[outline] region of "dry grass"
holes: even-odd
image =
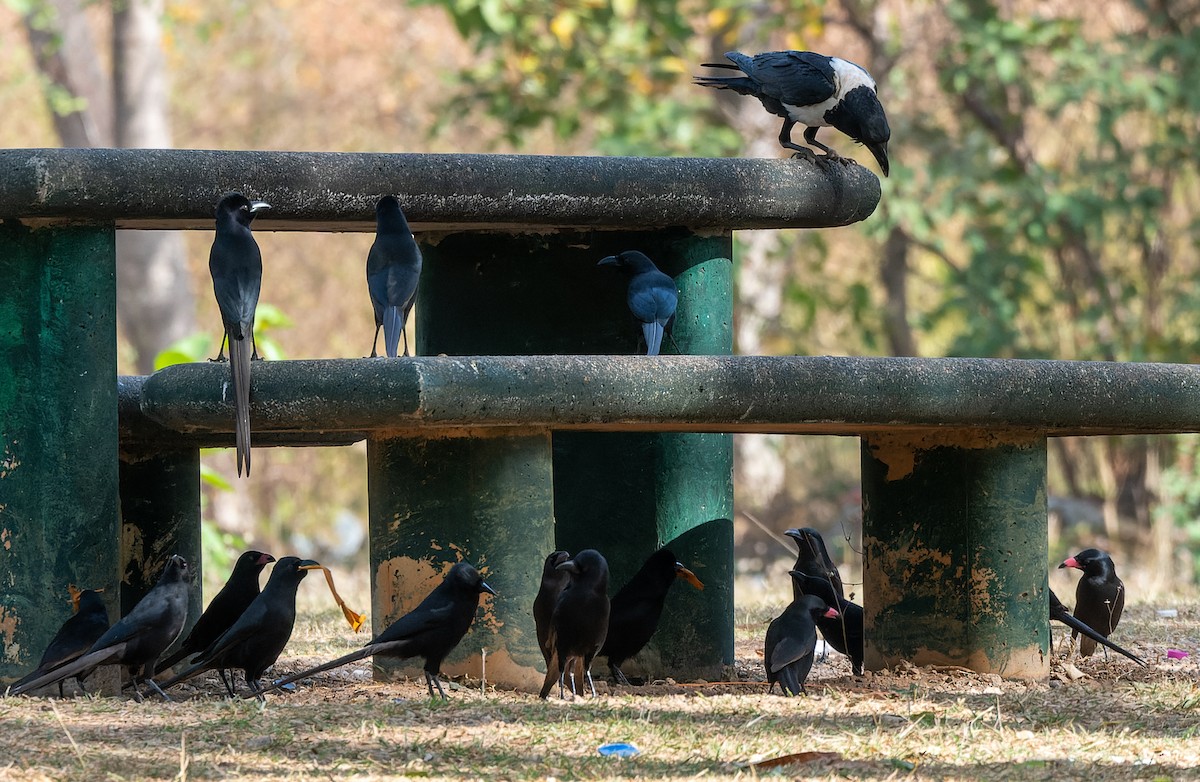
[[[1061,674],[1049,683],[1023,684],[956,670],[907,670],[853,678],[845,659],[835,655],[814,669],[808,699],[767,696],[762,682],[702,686],[662,685],[617,691],[604,688],[596,701],[542,703],[529,694],[480,690],[479,682],[462,682],[449,703],[429,702],[420,682],[371,683],[365,667],[343,669],[334,685],[323,683],[269,699],[267,704],[218,700],[216,682],[202,683],[188,701],[139,703],[111,698],[54,700],[19,698],[0,699],[0,779],[31,780],[290,778],[369,779],[434,778],[525,779],[670,779],[766,775],[818,779],[937,779],[1158,780],[1200,778],[1198,665],[1192,660],[1165,661],[1167,646],[1195,650],[1200,632],[1200,605],[1181,605],[1178,620],[1160,620],[1150,606],[1132,606],[1121,629],[1121,639],[1155,663],[1148,670],[1101,657],[1077,664],[1087,677],[1073,682]],[[350,643],[339,615],[329,610],[302,618],[282,669],[345,650]],[[762,679],[756,650],[765,610],[751,610],[739,616],[738,669],[749,678]],[[756,761],[806,751],[837,753],[832,757],[770,769],[750,767]],[[642,754],[627,760],[599,756],[596,746],[611,741],[632,741]]]

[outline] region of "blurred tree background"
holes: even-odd
[[[1200,344],[1197,145],[1200,111],[1200,6],[1180,0],[1108,0],[1103,2],[794,0],[417,0],[362,4],[333,0],[187,1],[2,0],[0,15],[0,142],[7,146],[105,145],[341,151],[671,155],[780,157],[777,120],[752,99],[694,87],[689,77],[728,50],[811,49],[857,61],[874,74],[892,127],[892,172],[877,213],[860,226],[821,232],[748,232],[738,236],[737,350],[742,353],[961,356],[1193,362]],[[1051,442],[1052,551],[1057,558],[1094,543],[1143,564],[1154,588],[1194,579],[1200,535],[1197,441],[1184,437],[1057,439]],[[206,518],[222,531],[325,557],[360,557],[366,506],[364,449],[263,450],[253,480],[205,485]],[[263,300],[279,308],[271,332],[283,356],[296,358],[366,355],[373,330],[362,270],[371,235],[260,235],[265,264]],[[844,438],[746,436],[738,438],[737,505],[772,530],[811,525],[826,531],[843,560],[858,546],[858,441]],[[205,263],[210,234],[195,232],[142,267],[120,262],[122,371],[147,371],[166,340],[204,331],[214,346],[220,327]],[[740,553],[770,560],[784,553],[759,527],[738,518]],[[827,129],[825,142],[875,167],[847,138]],[[216,452],[204,458],[214,475],[232,475],[232,454]],[[182,358],[207,350],[194,336],[175,349]]]

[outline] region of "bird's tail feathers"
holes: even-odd
[[[385,339],[385,352],[388,357],[397,357],[399,344],[404,326],[404,319],[400,306],[386,306],[383,312],[383,327]]]
[[[387,644],[371,644],[331,661],[286,677],[273,682],[262,690],[263,693],[279,688],[296,681],[305,678],[327,671],[372,655]]]
[[[729,89],[743,95],[757,96],[757,85],[751,80],[744,77],[712,77],[699,76],[693,77],[696,84],[717,89]]]
[[[734,70],[740,70],[740,68],[736,65],[728,63],[702,63],[700,67]]]
[[[778,680],[781,689],[786,696],[799,696],[802,692],[802,688],[793,666],[787,665],[778,673]]]
[[[248,477],[250,473],[251,461],[250,418],[249,412],[250,396],[251,358],[252,332],[248,331],[241,339],[232,337],[229,340],[230,363],[235,412],[235,435],[237,470],[239,477],[244,474]]]
[[[41,675],[19,686],[12,686],[9,691],[9,695],[19,695],[52,684],[62,681],[74,676],[86,675],[96,667],[105,663],[111,658],[119,653],[122,646],[111,646],[85,654],[71,661],[45,672]]]
[[[664,332],[664,326],[656,322],[642,324],[644,338],[647,344],[647,355],[653,356],[659,355]]]

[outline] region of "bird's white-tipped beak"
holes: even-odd
[[[256,212],[263,209],[270,209],[271,205],[268,203],[260,201],[251,203],[249,208],[252,213]]]

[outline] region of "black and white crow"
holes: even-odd
[[[142,696],[137,687],[140,682],[146,682],[163,697],[167,697],[151,678],[158,658],[179,636],[186,620],[188,604],[188,587],[191,577],[191,568],[182,557],[175,555],[169,559],[157,583],[132,609],[97,640],[86,653],[11,691],[14,696],[72,677],[85,678],[101,665],[123,665],[134,679],[134,698],[141,702]]]
[[[10,686],[14,691],[48,672],[77,658],[89,650],[92,646],[109,628],[109,618],[99,593],[104,590],[82,590],[73,598],[77,605],[77,611],[64,622],[45,650],[36,669]],[[86,693],[82,676],[77,676],[76,680],[81,690]],[[64,696],[63,689],[64,680],[60,679],[58,685],[60,698]]]
[[[239,556],[227,581],[210,602],[175,652],[157,666],[156,674],[166,671],[187,657],[200,653],[231,626],[260,593],[259,577],[266,564],[276,561],[272,555],[250,549]]]
[[[641,326],[647,349],[647,355],[659,355],[664,334],[669,334],[677,306],[678,294],[674,280],[668,275],[660,271],[648,257],[639,251],[625,251],[616,255],[603,258],[597,265],[614,265],[624,271],[629,278],[627,297],[628,307]]]
[[[1052,590],[1049,590],[1049,618],[1067,625],[1072,628],[1074,633],[1082,634],[1093,641],[1112,649],[1143,666],[1148,665],[1144,660],[1114,643],[1075,617],[1070,614]]]
[[[607,593],[608,567],[606,559],[595,549],[586,549],[556,567],[570,573],[570,581],[560,594],[552,615],[550,641],[553,652],[539,697],[546,699],[555,681],[559,682],[560,698],[564,697],[564,676],[569,670],[573,695],[578,693],[575,684],[576,662],[581,668],[583,677],[596,697],[596,691],[590,672],[590,664],[603,645],[608,630],[610,603]]]
[[[272,683],[264,692],[372,655],[402,659],[423,656],[425,678],[430,698],[434,698],[434,686],[443,699],[447,698],[438,678],[442,661],[462,640],[474,619],[482,592],[496,594],[472,565],[466,562],[457,562],[449,571],[441,583],[412,611],[399,618],[359,650]]]
[[[224,330],[223,344],[216,361],[224,361],[224,345],[228,341],[230,358],[231,384],[235,413],[235,431],[238,475],[250,474],[250,361],[258,358],[253,332],[255,315],[261,287],[262,267],[260,250],[250,230],[250,224],[259,210],[270,208],[266,202],[252,202],[240,193],[228,193],[217,204],[215,237],[210,251],[209,268],[213,281],[215,297],[221,314]]]
[[[377,229],[376,238],[368,254],[366,273],[369,294],[374,312],[376,328],[371,357],[377,357],[377,341],[380,328],[384,331],[386,356],[396,357],[401,335],[404,342],[403,356],[409,355],[405,325],[415,300],[422,267],[422,256],[398,201],[394,196],[388,195],[380,199],[376,207]]]
[[[815,621],[827,643],[840,653],[850,658],[854,675],[861,675],[863,671],[864,651],[864,612],[862,607],[844,598],[836,595],[830,582],[826,577],[807,574],[794,569],[790,574],[793,580],[794,591],[799,588],[801,594],[816,596],[828,605],[838,608],[839,615],[835,617],[817,617]]]
[[[770,691],[777,681],[784,696],[806,695],[805,683],[812,666],[817,637],[816,630],[817,617],[835,618],[839,613],[816,596],[807,595],[794,600],[768,627],[764,644],[764,664]]]
[[[262,700],[261,676],[276,660],[290,639],[294,625],[296,610],[295,606],[297,591],[308,570],[320,568],[319,562],[288,556],[281,559],[275,564],[266,585],[230,627],[199,653],[187,668],[160,685],[163,690],[208,670],[217,669],[230,697],[237,696],[231,676],[226,679],[224,669],[241,669],[252,693]]]
[[[550,644],[552,615],[559,595],[569,581],[570,575],[564,570],[559,570],[558,566],[570,559],[569,552],[557,550],[546,556],[544,563],[539,589],[533,604],[533,614],[538,643],[547,667],[549,667],[553,651]]]
[[[621,664],[641,651],[649,641],[657,629],[669,588],[678,579],[685,580],[696,589],[703,590],[704,586],[695,574],[681,563],[670,550],[664,548],[653,553],[634,576],[611,598],[608,631],[602,648],[599,654],[608,658],[608,666],[616,682],[626,685],[631,684],[620,668]]]
[[[816,157],[812,150],[798,145],[791,140],[792,127],[797,123],[807,126],[803,136],[807,143],[823,151],[828,159],[841,159],[836,151],[816,140],[817,131],[823,126],[832,126],[868,148],[877,160],[885,177],[890,172],[887,152],[890,130],[884,110],[877,96],[875,81],[865,69],[849,61],[812,52],[790,50],[757,54],[752,57],[738,52],[728,52],[724,55],[735,64],[704,63],[704,67],[739,70],[745,75],[736,77],[695,77],[695,83],[707,87],[732,90],[740,94],[757,97],[768,111],[785,119],[778,139],[782,145],[815,162]]]
[[[1116,575],[1113,561],[1107,553],[1092,547],[1062,561],[1058,568],[1078,568],[1084,573],[1077,585],[1074,616],[1106,638],[1115,630],[1121,617],[1125,600],[1125,590],[1122,580]],[[1089,638],[1080,639],[1079,650],[1082,656],[1091,656],[1096,648],[1096,642]],[[1079,636],[1078,631],[1072,630],[1072,641]]]

